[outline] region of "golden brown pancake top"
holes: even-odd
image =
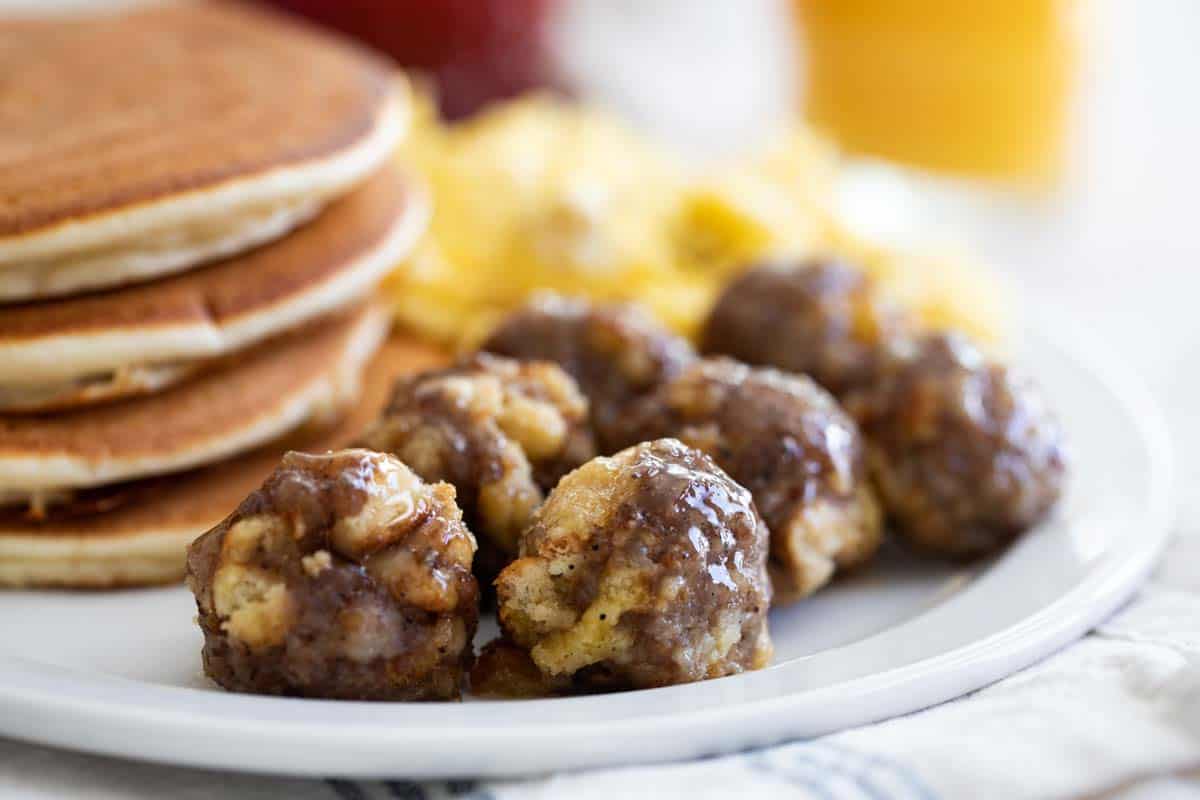
[[[275,417],[281,406],[317,378],[328,373],[343,355],[366,310],[361,306],[331,319],[321,320],[247,351],[223,366],[163,392],[113,404],[46,416],[0,416],[0,455],[19,457],[60,454],[102,462],[106,459],[169,457],[222,439],[231,430],[242,430],[250,421]]]
[[[81,218],[261,173],[274,167],[316,160],[345,151],[372,131],[392,89],[388,62],[336,36],[265,10],[226,2],[172,3],[105,16],[0,22],[0,238],[15,236]]]
[[[6,307],[0,313],[0,342],[19,342],[127,328],[153,331],[156,327],[211,323],[218,326],[240,316],[264,310],[336,276],[383,241],[394,226],[398,215],[410,210],[414,198],[395,168],[387,168],[350,194],[330,205],[317,219],[276,242],[208,266],[149,283],[60,300],[53,300]]]
[[[393,338],[379,351],[366,370],[361,398],[353,410],[333,427],[298,433],[242,456],[182,474],[145,480],[84,493],[84,508],[53,508],[47,520],[38,522],[27,517],[25,511],[0,508],[0,535],[86,536],[100,538],[117,538],[151,532],[181,530],[216,524],[273,470],[286,449],[320,452],[342,447],[356,440],[382,408],[397,376],[443,363],[445,354],[412,338]],[[87,508],[111,508],[100,513],[87,513]]]

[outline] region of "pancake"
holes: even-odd
[[[187,363],[123,367],[110,373],[57,383],[0,386],[0,413],[42,413],[82,407],[163,390],[197,373],[203,363]]]
[[[362,370],[387,333],[387,317],[379,308],[361,307],[333,318],[323,320],[263,344],[230,363],[163,392],[115,404],[55,415],[0,417],[0,504],[23,500],[37,508],[69,491],[175,472],[218,461],[259,446],[313,420],[332,417],[357,395]]]
[[[387,167],[360,188],[329,206],[318,218],[283,239],[223,261],[150,283],[72,298],[13,306],[0,310],[0,412],[51,410],[161,389],[195,371],[193,362],[225,356],[363,298],[413,245],[427,224],[430,204],[423,189]]]
[[[289,448],[317,452],[339,448],[355,440],[382,409],[396,376],[441,363],[446,357],[432,348],[409,339],[393,338],[382,347],[365,371],[361,398],[353,410],[333,428],[298,434],[239,457],[188,473],[122,486],[97,495],[91,508],[70,508],[54,511],[40,523],[17,511],[0,511],[0,586],[60,586],[80,588],[100,588],[172,582],[183,577],[185,548],[194,538],[219,522],[275,468],[282,453]]]
[[[88,17],[0,21],[0,299],[0,303],[43,298],[155,278],[277,238],[316,213],[325,202],[356,184],[386,161],[408,126],[408,92],[387,61],[341,38],[261,8],[231,3],[173,3]]]

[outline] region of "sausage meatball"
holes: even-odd
[[[895,362],[877,387],[847,399],[849,409],[858,417],[869,444],[869,463],[880,497],[900,533],[922,549],[954,557],[977,556],[998,548],[1041,519],[1055,503],[1063,490],[1066,467],[1061,431],[1033,383],[1011,368],[990,362],[962,336],[932,333],[918,341],[911,353]]]
[[[623,440],[624,416],[629,403],[680,371],[695,356],[689,343],[656,324],[633,305],[600,305],[551,295],[538,298],[506,319],[483,344],[481,349],[524,360],[539,359],[555,362],[576,379],[591,405],[591,421],[600,448],[607,453],[619,448]]]
[[[481,552],[476,564],[479,577],[488,582],[517,552],[518,537],[547,490],[553,487],[562,475],[596,455],[587,421],[587,402],[569,375],[549,362],[521,362],[480,353],[451,368],[423,373],[399,380],[382,418],[362,437],[363,446],[394,454],[425,480],[452,483],[470,528],[480,536]]]
[[[505,638],[501,637],[493,640],[483,647],[471,670],[471,692],[474,696],[488,698],[533,698],[569,694],[572,688],[571,676],[552,677],[543,673],[534,662],[527,650]]]
[[[731,359],[700,359],[641,403],[631,416],[629,437],[632,442],[672,436],[709,454],[730,476],[748,489],[771,534],[770,565],[776,604],[796,600],[826,584],[835,569],[856,566],[872,557],[882,539],[882,519],[875,497],[868,485],[864,448],[857,426],[830,395],[807,377],[765,368],[751,368]]]
[[[814,261],[802,265],[771,264],[751,269],[732,282],[719,298],[703,329],[701,349],[704,353],[728,355],[750,364],[764,365],[808,375],[839,397],[856,387],[872,383],[880,363],[894,344],[905,337],[909,327],[904,317],[884,300],[868,276],[859,270],[838,261]]]
[[[779,265],[754,268],[732,284],[719,300],[704,329],[704,351],[725,353],[755,363],[807,373],[838,397],[858,423],[868,444],[868,466],[883,508],[894,526],[910,541],[927,550],[955,557],[979,556],[1001,546],[1038,521],[1061,495],[1065,466],[1060,432],[1033,384],[1006,366],[988,362],[976,348],[959,335],[923,333],[889,306],[867,276],[844,264],[816,262],[796,268]]]
[[[470,570],[476,542],[463,523],[449,484],[425,484],[394,457],[362,450],[345,450],[324,455],[286,454],[277,470],[225,520],[193,543],[188,552],[188,583],[196,598],[204,637],[203,660],[205,672],[225,688],[237,691],[333,698],[383,700],[444,700],[460,698],[461,679],[471,660],[471,644],[478,621],[478,585]]]
[[[648,688],[718,677],[766,666],[772,651],[766,623],[771,592],[766,569],[768,534],[747,490],[733,481],[704,454],[669,438],[632,447],[609,458],[597,458],[564,477],[536,514],[521,540],[521,555],[497,578],[498,614],[504,635],[525,650],[550,683],[569,680],[578,688]]]

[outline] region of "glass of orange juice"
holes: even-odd
[[[1072,80],[1077,58],[1077,0],[793,0],[804,44],[807,80],[806,114],[849,152],[895,160],[929,170],[1041,186],[1055,182],[1062,166]]]

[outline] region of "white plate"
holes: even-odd
[[[1063,420],[1074,452],[1069,494],[1056,516],[990,563],[967,569],[927,563],[893,550],[871,571],[833,586],[802,605],[771,612],[777,654],[774,667],[751,674],[665,689],[567,699],[449,704],[376,704],[271,698],[223,693],[200,675],[199,639],[191,597],[182,587],[104,594],[0,593],[0,734],[86,751],[177,764],[306,775],[378,777],[485,776],[692,757],[828,732],[919,709],[981,687],[1041,658],[1087,631],[1123,601],[1146,575],[1168,535],[1169,454],[1159,416],[1137,385],[1054,338],[1031,332],[1017,358],[1041,380]]]

